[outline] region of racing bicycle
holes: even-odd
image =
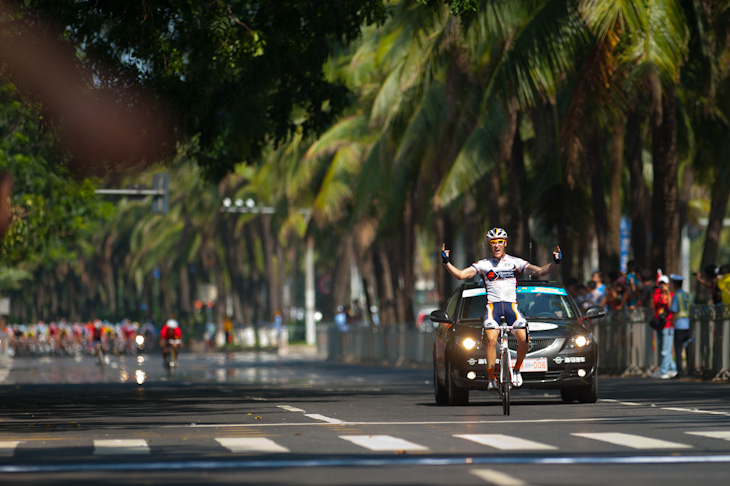
[[[498,390],[501,398],[503,411],[503,415],[510,415],[510,393],[512,386],[513,376],[513,372],[508,344],[508,339],[513,328],[507,324],[504,316],[502,316],[499,330],[498,345],[498,355],[495,364],[495,374],[498,384]]]
[[[103,373],[106,363],[107,365],[109,360],[105,350],[103,345],[101,341],[96,341],[94,345],[98,365]]]
[[[164,365],[168,372],[170,376],[174,375],[177,364],[178,348],[181,343],[181,339],[169,339],[166,346],[169,346],[168,352],[164,356]]]

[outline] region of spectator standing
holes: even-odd
[[[639,298],[641,285],[641,281],[636,263],[633,259],[627,262],[627,271],[626,280],[627,298],[626,303],[629,309],[635,309]]]
[[[279,346],[281,345],[281,339],[283,327],[283,320],[282,311],[276,310],[274,314],[274,318],[272,326],[276,334],[276,345]]]
[[[720,290],[718,287],[718,281],[719,269],[714,263],[705,267],[703,276],[703,272],[698,272],[696,276],[698,283],[709,289],[711,296],[713,305],[722,304],[722,298]]]
[[[672,314],[673,318],[674,332],[674,346],[676,361],[677,376],[681,376],[683,372],[683,352],[689,339],[690,333],[690,327],[689,314],[693,301],[692,295],[682,289],[683,277],[679,275],[673,274],[669,276],[671,283],[670,287],[673,292],[673,296],[669,310]]]
[[[721,303],[724,305],[730,305],[730,264],[724,264],[720,267],[717,282],[717,286],[721,294]]]
[[[225,336],[225,342],[228,343],[232,343],[234,342],[233,333],[233,323],[231,319],[227,317],[227,318],[224,319],[223,324],[223,328]]]
[[[603,280],[603,274],[599,271],[594,271],[592,275],[591,279],[595,284],[595,290],[593,290],[594,298],[594,302],[598,305],[604,305],[603,302],[605,296],[606,290],[606,286]]]
[[[358,299],[355,299],[353,302],[349,312],[349,323],[355,326],[364,325],[365,323],[363,319],[363,310]]]
[[[338,306],[337,311],[334,318],[336,326],[340,332],[345,332],[349,331],[349,325],[347,322],[347,312],[343,306]]]
[[[649,270],[641,270],[641,281],[642,281],[638,299],[636,303],[636,307],[653,308],[653,296],[657,287],[655,284],[652,272]]]
[[[665,275],[661,275],[658,280],[658,286],[654,294],[654,317],[665,319],[665,325],[663,329],[657,333],[661,359],[659,371],[652,375],[653,378],[667,379],[672,378],[677,375],[677,368],[672,353],[674,338],[674,329],[672,319],[672,314],[669,309],[672,301],[672,294],[669,288],[669,278]]]

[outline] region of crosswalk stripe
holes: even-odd
[[[127,439],[125,440],[115,439],[109,440],[94,440],[94,455],[122,455],[145,454],[150,454],[150,449],[147,443],[144,439]]]
[[[705,431],[701,432],[685,432],[686,434],[719,439],[730,441],[730,431]]]
[[[249,437],[245,438],[216,438],[215,440],[223,446],[232,452],[240,453],[255,452],[289,452],[289,449],[286,448],[267,438],[261,437]]]
[[[373,451],[394,451],[403,450],[424,451],[429,450],[427,447],[416,444],[403,439],[398,438],[387,435],[347,435],[339,437],[355,444]]]
[[[13,457],[16,447],[21,443],[18,441],[0,441],[0,457]]]
[[[550,445],[510,436],[501,434],[460,434],[453,437],[466,439],[480,444],[490,446],[502,450],[553,450],[557,448]]]
[[[491,484],[498,486],[527,486],[527,483],[522,480],[498,471],[490,469],[472,469],[470,473]]]
[[[645,437],[631,434],[617,433],[572,433],[573,436],[583,437],[596,440],[610,443],[635,449],[666,449],[691,448],[691,446],[684,444]]]

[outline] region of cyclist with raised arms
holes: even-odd
[[[461,280],[470,279],[478,275],[482,278],[486,289],[487,304],[483,323],[487,340],[486,353],[488,376],[488,390],[495,392],[498,388],[495,378],[496,345],[501,317],[505,316],[507,324],[513,327],[513,332],[518,342],[517,356],[513,376],[513,386],[520,387],[523,381],[519,371],[521,367],[528,348],[527,337],[527,321],[518,309],[516,292],[517,276],[521,273],[538,277],[548,275],[562,260],[562,254],[559,247],[553,253],[553,262],[540,267],[531,264],[525,260],[504,253],[508,239],[508,233],[502,228],[491,228],[486,236],[491,252],[491,257],[478,261],[463,269],[459,269],[450,262],[450,251],[442,244],[441,256],[448,272],[455,278]]]

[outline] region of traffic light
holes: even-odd
[[[169,207],[169,177],[168,173],[153,174],[153,190],[156,191],[152,196],[152,213],[167,214]]]

